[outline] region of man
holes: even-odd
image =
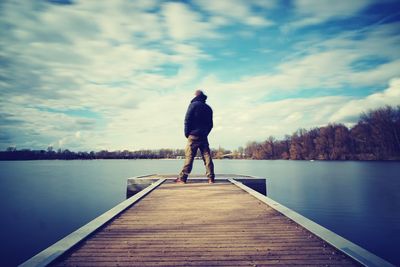
[[[205,103],[207,98],[207,97],[201,90],[197,90],[193,99],[190,104],[186,113],[184,125],[184,133],[188,141],[185,151],[185,162],[182,170],[179,176],[175,181],[177,183],[186,183],[188,175],[189,175],[192,169],[194,158],[199,148],[206,168],[206,174],[208,178],[208,183],[214,183],[215,176],[214,171],[214,167],[207,137],[213,126],[213,113],[211,107]]]

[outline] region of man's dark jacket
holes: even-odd
[[[184,130],[185,136],[193,135],[201,137],[207,137],[211,130],[213,126],[213,112],[210,106],[205,103],[208,96],[201,94],[194,98],[189,106],[185,117]]]

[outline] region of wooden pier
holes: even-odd
[[[157,176],[144,177],[152,184],[127,200],[125,204],[103,215],[32,258],[20,266],[207,266],[289,266],[293,265],[312,266],[391,266],[389,263],[352,243],[249,188],[232,178],[250,179],[247,177],[227,175],[213,184],[207,184],[204,177],[190,180],[187,184],[174,184],[169,176]]]

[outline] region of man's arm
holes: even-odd
[[[213,112],[211,108],[210,109],[210,117],[207,134],[208,135],[211,131],[213,127]]]
[[[185,116],[184,125],[184,133],[186,138],[188,138],[189,135],[191,130],[192,124],[192,119],[194,111],[194,105],[192,104],[190,104],[188,108]]]

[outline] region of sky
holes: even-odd
[[[307,129],[332,123],[342,123],[350,127],[357,121],[360,113],[377,107],[400,104],[400,0],[217,0],[169,1],[145,0],[130,1],[116,0],[83,1],[63,0],[44,1],[2,0],[0,4],[0,150],[13,146],[18,148],[45,149],[49,146],[76,151],[173,148],[184,148],[186,141],[183,132],[184,115],[196,89],[201,89],[209,96],[207,101],[214,111],[214,128],[209,137],[211,147],[233,149],[252,141],[264,141],[270,136],[280,138],[301,128]]]

